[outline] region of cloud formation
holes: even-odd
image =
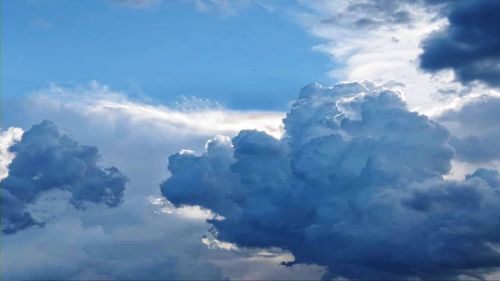
[[[54,120],[60,129],[81,143],[91,143],[98,146],[102,165],[119,167],[129,180],[123,195],[123,204],[114,208],[97,205],[81,209],[69,204],[71,194],[57,190],[42,193],[34,203],[28,204],[26,210],[34,219],[46,221],[44,227],[33,227],[2,237],[2,277],[6,280],[51,279],[117,279],[194,280],[203,279],[220,280],[227,276],[232,279],[272,279],[276,280],[309,279],[318,279],[324,271],[322,267],[305,265],[291,268],[279,266],[279,262],[292,260],[290,254],[273,250],[219,249],[210,249],[204,244],[203,237],[211,227],[205,220],[211,214],[198,208],[188,208],[173,209],[170,205],[162,206],[158,184],[168,175],[165,157],[187,146],[197,152],[202,151],[207,138],[217,134],[233,136],[243,129],[258,129],[280,137],[280,127],[284,112],[256,112],[227,110],[213,103],[191,98],[169,107],[128,98],[125,94],[95,82],[70,88],[53,85],[43,89],[16,103],[9,99],[3,103],[4,108],[3,125],[20,126],[27,131],[34,122],[45,119]],[[52,237],[59,237],[57,241],[50,243]]]
[[[446,69],[451,69],[459,81],[465,84],[476,81],[480,81],[494,87],[500,86],[500,33],[499,24],[500,2],[488,0],[469,1],[464,0],[439,2],[446,2],[445,14],[449,22],[447,27],[432,34],[423,41],[423,52],[420,57],[421,61],[420,66],[427,71],[434,72]]]
[[[478,277],[500,266],[498,219],[500,212],[499,176],[496,170],[479,169],[462,180],[446,180],[442,177],[449,173],[455,152],[449,141],[450,136],[447,129],[423,115],[409,111],[399,93],[366,82],[362,83],[345,83],[330,87],[314,84],[304,88],[285,119],[285,134],[282,139],[277,139],[261,131],[243,130],[234,138],[217,137],[207,143],[205,152],[200,156],[186,151],[169,156],[169,170],[173,175],[160,185],[162,192],[174,205],[197,205],[211,210],[224,218],[209,220],[218,239],[247,247],[276,247],[292,252],[296,261],[287,264],[318,264],[329,268],[325,278],[340,277],[367,279],[439,278]]]
[[[50,121],[44,121],[25,132],[17,143],[10,142],[7,150],[12,152],[14,158],[8,167],[8,177],[2,181],[2,231],[7,234],[2,239],[2,278],[6,280],[89,279],[127,279],[156,280],[203,279],[220,280],[224,279],[220,269],[202,258],[208,250],[200,241],[200,233],[206,231],[205,216],[194,216],[185,210],[186,214],[176,211],[172,214],[165,213],[164,206],[155,203],[150,197],[146,197],[141,189],[149,190],[146,181],[128,183],[126,187],[137,191],[126,193],[124,189],[126,178],[115,168],[101,168],[98,164],[99,155],[96,147],[80,145],[66,135]],[[9,129],[9,134],[20,129]],[[133,180],[138,180],[135,172]],[[29,227],[35,225],[42,227]]]
[[[2,180],[2,232],[7,233],[12,233],[36,224],[42,225],[45,221],[36,221],[25,209],[27,204],[32,203],[44,192],[52,190],[59,190],[69,192],[71,204],[77,207],[84,207],[85,203],[103,204],[110,207],[115,207],[121,203],[126,181],[126,177],[115,167],[101,168],[98,164],[99,157],[97,148],[90,146],[82,146],[61,132],[53,122],[45,120],[24,133],[20,141],[10,146],[9,151],[16,155],[9,166],[8,176]]]
[[[14,143],[20,140],[23,132],[21,128],[12,127],[0,133],[0,181],[7,177],[8,173],[8,166],[11,162],[14,157],[13,153],[9,151],[9,147]]]
[[[42,196],[30,207],[30,214],[38,216],[49,213],[53,217],[42,227],[32,227],[2,238],[2,278],[9,280],[129,280],[223,280],[224,278],[219,268],[200,257],[208,251],[201,242],[199,236],[205,229],[205,224],[200,220],[192,219],[187,223],[185,218],[175,214],[170,215],[162,212],[160,206],[152,204],[144,198],[126,201],[117,208],[104,208],[97,206],[91,206],[84,210],[78,209],[67,203],[66,195],[60,191],[53,191]]]
[[[335,81],[361,81],[368,80],[383,84],[404,92],[406,100],[410,108],[426,114],[430,114],[442,105],[434,100],[436,96],[443,96],[440,92],[462,92],[465,87],[459,83],[453,81],[453,75],[451,71],[444,71],[434,76],[420,70],[418,58],[421,52],[421,42],[430,33],[443,27],[447,23],[441,15],[437,5],[429,5],[424,1],[408,1],[386,0],[381,1],[361,0],[320,0],[316,1],[299,1],[306,8],[296,12],[299,22],[312,34],[321,38],[323,42],[312,49],[328,54],[334,63],[329,75]]]
[[[479,164],[491,161],[500,160],[500,97],[495,95],[482,95],[464,100],[458,107],[444,111],[437,119],[447,126],[454,135],[450,142],[455,148],[457,154],[457,158],[462,161]]]

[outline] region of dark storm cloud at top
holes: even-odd
[[[26,210],[27,204],[33,203],[41,193],[51,190],[59,190],[71,193],[70,201],[75,207],[84,208],[85,203],[103,204],[113,208],[121,203],[127,179],[118,169],[113,167],[103,169],[98,165],[99,155],[96,147],[80,145],[76,142],[61,132],[53,122],[45,120],[24,133],[21,140],[9,148],[16,156],[10,165],[8,177],[1,182],[2,188],[1,192],[2,206],[2,232],[7,233],[12,233],[33,225],[43,225],[44,222],[37,221]]]
[[[414,278],[448,279],[462,276],[479,277],[500,265],[500,254],[497,249],[500,239],[498,234],[500,210],[499,173],[494,170],[480,169],[460,181],[446,180],[442,177],[450,171],[454,150],[448,142],[450,137],[447,129],[423,115],[409,111],[398,93],[377,87],[369,83],[348,83],[329,88],[314,84],[304,88],[285,120],[285,135],[280,141],[260,131],[242,131],[231,140],[219,137],[208,142],[205,153],[200,156],[184,152],[169,156],[169,166],[172,176],[161,185],[162,193],[175,205],[199,205],[223,216],[224,220],[211,220],[218,238],[245,247],[277,247],[288,250],[295,256],[295,263],[318,264],[328,267],[326,278],[333,277],[391,279]]]
[[[475,81],[480,81],[495,87],[500,87],[500,1],[492,0],[480,0],[474,1],[459,0],[455,1],[429,1],[439,3],[446,3],[443,10],[449,21],[449,26],[430,35],[423,43],[423,52],[421,56],[421,69],[432,72],[447,69],[453,70],[457,79],[463,83],[469,83]]]

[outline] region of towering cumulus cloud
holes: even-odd
[[[36,224],[41,225],[45,221],[34,218],[26,210],[27,205],[35,202],[42,193],[55,190],[63,191],[70,195],[69,199],[72,205],[79,208],[84,207],[85,203],[100,203],[110,207],[114,207],[120,204],[127,179],[119,170],[113,167],[104,169],[98,166],[98,151],[96,147],[80,145],[61,132],[54,123],[46,120],[25,132],[20,141],[11,146],[9,150],[16,155],[9,167],[8,176],[1,182],[2,188],[1,192],[2,206],[2,233],[12,233]]]
[[[408,110],[399,93],[366,83],[343,83],[330,88],[315,84],[305,87],[285,119],[285,133],[282,139],[277,139],[263,132],[244,130],[232,139],[217,137],[207,142],[205,154],[197,156],[187,150],[169,157],[169,166],[172,176],[161,185],[162,194],[176,205],[199,205],[218,213],[221,217],[210,221],[219,239],[248,247],[277,247],[290,251],[295,257],[293,264],[319,264],[327,267],[328,272],[324,277],[371,278],[454,278],[464,275],[477,277],[500,265],[499,241],[500,213],[499,173],[493,170],[480,169],[460,181],[446,180],[442,178],[450,171],[455,150],[448,143],[450,134],[444,127],[422,115]]]

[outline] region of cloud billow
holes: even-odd
[[[454,147],[459,160],[470,163],[479,164],[500,160],[500,97],[491,95],[483,95],[468,100],[459,107],[450,109],[443,112],[438,118],[442,123],[447,125],[454,134],[450,142]]]
[[[293,264],[319,264],[327,267],[328,273],[323,277],[371,278],[393,279],[410,278],[456,278],[461,275],[478,276],[500,265],[500,255],[497,250],[500,239],[498,234],[500,210],[499,176],[497,171],[481,169],[459,181],[444,180],[443,176],[449,173],[455,153],[449,142],[450,136],[446,128],[422,115],[408,110],[399,93],[366,83],[345,83],[330,87],[313,84],[303,89],[300,96],[285,119],[285,135],[279,140],[261,131],[244,130],[231,140],[222,136],[208,141],[205,153],[199,156],[187,151],[169,156],[169,169],[173,175],[161,184],[162,193],[175,205],[198,205],[218,213],[221,217],[210,220],[219,239],[247,247],[277,247],[290,251],[295,257]]]
[[[127,179],[116,167],[102,168],[98,165],[99,155],[96,147],[80,145],[59,130],[53,122],[45,120],[24,133],[20,141],[12,145],[9,150],[16,155],[9,167],[8,176],[2,180],[2,233],[13,233],[33,225],[43,225],[44,221],[35,220],[26,209],[27,205],[35,202],[42,193],[55,190],[67,192],[71,195],[69,199],[71,204],[82,209],[86,203],[102,204],[111,207],[117,207],[121,202]]]
[[[442,2],[448,2],[444,12],[449,21],[449,26],[430,35],[423,43],[423,52],[421,56],[421,67],[425,70],[433,72],[445,69],[453,70],[457,79],[465,84],[475,81],[480,81],[495,87],[500,86],[500,30],[497,26],[500,26],[500,2],[488,0],[470,1],[460,0],[458,1],[438,1]]]

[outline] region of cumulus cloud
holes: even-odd
[[[447,34],[449,20],[447,16],[452,6],[457,2],[468,3],[472,1],[423,0],[411,1],[385,0],[381,1],[367,0],[320,0],[316,1],[299,1],[303,8],[291,12],[306,30],[324,41],[312,49],[328,54],[334,63],[329,75],[335,81],[357,81],[370,80],[405,92],[405,100],[411,109],[427,115],[432,115],[441,110],[443,105],[449,103],[458,96],[474,95],[484,91],[489,85],[475,83],[462,85],[456,71],[449,67],[440,68],[441,71],[422,71],[420,54],[427,52],[424,42],[433,42],[428,40],[429,34]],[[457,44],[475,53],[476,46],[462,45],[457,40]],[[489,60],[489,64],[484,69],[494,69],[494,60]],[[448,58],[452,57],[453,52],[447,52],[441,48]],[[494,41],[493,37],[480,42]],[[488,53],[477,50],[483,54]],[[437,61],[431,58],[432,62]]]
[[[204,220],[210,215],[205,213],[194,216],[189,210],[175,211],[171,214],[165,213],[164,208],[142,192],[131,193],[124,190],[126,178],[115,168],[101,168],[98,164],[99,155],[96,147],[80,145],[65,134],[50,121],[44,121],[25,132],[18,142],[10,145],[7,150],[16,155],[8,167],[8,176],[2,182],[2,231],[8,234],[2,238],[2,276],[5,280],[60,279],[139,279],[143,280],[176,279],[203,279],[224,280],[221,270],[201,257],[208,249],[202,244],[200,236],[207,229]],[[126,189],[147,189],[144,182],[133,181]],[[9,129],[9,135],[20,130]],[[135,171],[128,166],[128,170]]]
[[[202,151],[206,139],[218,134],[232,136],[244,129],[259,129],[277,137],[281,135],[281,120],[285,114],[281,112],[239,111],[226,109],[215,103],[192,98],[182,99],[179,103],[169,106],[154,104],[149,101],[129,99],[126,94],[96,82],[72,87],[53,85],[40,90],[17,102],[7,101],[3,103],[3,123],[7,126],[15,126],[27,129],[34,123],[44,119],[54,120],[64,130],[83,143],[91,143],[97,145],[102,156],[103,165],[119,167],[130,179],[142,183],[142,188],[127,188],[124,193],[131,198],[159,194],[157,183],[168,175],[165,169],[165,155],[169,155],[185,147],[189,147],[198,152]],[[144,170],[144,163],[148,163],[148,170]]]
[[[500,110],[500,97],[495,95],[481,95],[464,100],[459,106],[449,109],[440,114],[437,119],[448,127],[454,135],[450,142],[455,148],[459,160],[472,163],[483,163],[491,161],[500,160]]]
[[[318,264],[326,267],[328,271],[324,278],[341,277],[367,279],[440,278],[480,277],[500,266],[498,223],[500,200],[498,171],[481,169],[460,180],[445,180],[444,176],[449,174],[455,153],[449,142],[450,136],[446,128],[425,116],[409,110],[400,93],[366,82],[362,83],[345,83],[330,87],[314,84],[305,88],[284,120],[286,134],[279,140],[261,131],[244,130],[232,139],[217,137],[207,143],[205,152],[200,155],[184,151],[169,157],[169,169],[173,175],[161,184],[162,194],[177,206],[196,205],[212,210],[224,219],[209,219],[219,240],[246,247],[277,247],[291,252],[296,260],[286,265],[305,264]]]
[[[88,206],[84,209],[76,208],[69,203],[70,193],[58,190],[43,192],[34,202],[27,205],[25,210],[36,220],[46,221],[43,228],[33,227],[2,237],[2,274],[5,280],[50,279],[57,277],[63,279],[205,279],[220,280],[226,276],[235,279],[318,279],[324,270],[319,266],[282,267],[279,262],[292,260],[289,253],[267,249],[264,254],[259,250],[239,248],[214,249],[205,245],[211,226],[204,221],[212,215],[209,211],[195,207],[174,208],[162,199],[158,184],[170,174],[166,171],[166,156],[188,146],[197,153],[203,151],[206,139],[217,134],[233,136],[243,129],[259,129],[277,137],[281,135],[280,126],[284,114],[280,112],[236,111],[226,109],[215,103],[189,97],[172,106],[153,105],[149,102],[130,99],[125,94],[100,84],[93,82],[88,85],[65,87],[54,85],[36,92],[19,101],[6,100],[3,104],[3,125],[17,126],[28,130],[32,124],[44,119],[54,120],[62,131],[82,143],[89,143],[98,146],[102,165],[119,167],[129,180],[123,195],[123,202],[119,207]],[[58,237],[57,241],[48,243],[52,237]],[[213,265],[222,268],[223,273]]]
[[[82,146],[61,132],[53,122],[45,120],[24,133],[20,141],[9,147],[9,151],[15,154],[15,158],[10,162],[8,176],[1,181],[2,188],[3,212],[2,229],[3,233],[12,233],[32,225],[45,223],[42,221],[37,221],[25,211],[26,205],[35,201],[44,191],[56,190],[68,191],[71,195],[70,202],[77,207],[82,207],[86,202],[106,205],[110,207],[115,207],[121,203],[126,181],[126,177],[115,167],[101,168],[98,164],[99,157],[97,148],[90,146]]]
[[[421,61],[420,66],[425,70],[432,72],[448,69],[452,69],[457,79],[463,83],[468,83],[476,81],[480,81],[495,87],[500,86],[500,31],[497,27],[500,23],[498,15],[500,11],[500,2],[488,0],[472,1],[460,0],[458,1],[440,1],[448,3],[445,13],[449,23],[446,27],[430,35],[423,43],[423,52],[420,57]]]
[[[0,133],[0,181],[7,177],[8,173],[8,166],[11,162],[14,157],[14,153],[9,151],[9,147],[14,143],[20,140],[23,132],[21,128],[12,127],[3,132]]]

